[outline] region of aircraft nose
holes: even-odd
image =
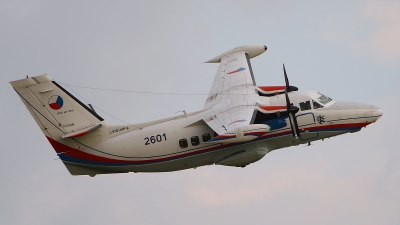
[[[335,104],[338,110],[338,112],[341,118],[354,118],[359,122],[364,122],[371,123],[376,121],[382,116],[383,112],[381,108],[368,104],[349,102],[336,102]]]
[[[376,117],[376,120],[375,121],[379,119],[383,114],[383,109],[380,108],[375,106],[371,106],[371,109],[374,117]]]
[[[378,120],[382,115],[383,114],[383,110],[381,108],[371,105],[359,103],[357,104],[358,112],[361,115],[367,116],[368,114],[370,117],[371,122],[374,122]]]
[[[369,115],[370,117],[370,121],[372,122],[376,122],[383,114],[383,110],[380,108],[373,105],[362,104],[358,104],[357,106],[359,115],[363,115],[364,113],[364,116]]]

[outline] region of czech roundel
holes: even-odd
[[[62,96],[54,95],[50,97],[48,102],[50,107],[54,110],[56,110],[60,109],[63,105],[63,99],[60,97]]]

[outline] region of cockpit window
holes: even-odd
[[[306,102],[301,102],[299,103],[300,107],[300,108],[303,112],[305,110],[310,110],[311,108],[311,106],[310,101],[304,101]]]
[[[316,100],[324,105],[330,102],[331,100],[332,102],[332,99],[326,96],[321,94],[322,95],[318,98]]]
[[[323,106],[317,102],[313,100],[312,103],[313,101],[313,107],[314,109],[323,108]]]

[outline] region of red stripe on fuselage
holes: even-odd
[[[359,128],[364,127],[370,124],[370,122],[366,122],[364,123],[345,124],[338,124],[332,125],[320,126],[308,128],[302,129],[300,130],[311,130],[309,131],[318,130],[328,129],[341,128],[346,128],[361,127]]]
[[[46,137],[57,153],[63,154],[70,157],[97,162],[114,163],[126,164],[135,163],[154,163],[163,161],[176,159],[187,156],[203,153],[209,152],[215,150],[229,147],[240,144],[242,143],[229,144],[219,145],[214,147],[201,149],[170,156],[155,158],[158,156],[152,156],[156,159],[149,159],[123,160],[107,158],[100,156],[93,155],[74,148],[68,146],[56,141],[51,138],[46,136]],[[342,124],[312,127],[313,128],[299,129],[303,131],[308,130],[312,131],[315,130],[319,130],[337,128],[343,128],[362,127],[366,126],[371,123],[357,123],[353,124]],[[284,135],[291,134],[291,130],[287,130],[282,132],[274,133],[269,133],[261,137],[255,140],[261,140],[275,137]],[[106,152],[102,154],[107,154]]]
[[[228,135],[219,135],[214,138],[222,139],[225,139],[236,138],[236,134],[231,134],[233,135],[226,134]]]
[[[254,135],[257,136],[261,136],[267,133],[268,132],[262,131],[260,132],[252,132],[244,133],[244,136]]]
[[[196,151],[188,152],[182,154],[153,159],[128,160],[122,160],[107,158],[83,152],[82,151],[68,146],[58,142],[46,136],[49,141],[57,153],[63,154],[67,156],[72,157],[79,159],[88,160],[97,162],[116,163],[126,164],[133,163],[153,163],[162,161],[175,159],[191,155],[196,154],[202,153],[220,148],[220,145],[211,148],[201,149]],[[227,147],[233,144],[228,144],[223,147]]]

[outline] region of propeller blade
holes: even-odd
[[[288,91],[290,87],[289,85],[289,81],[287,75],[284,64],[283,65],[284,75],[286,87],[285,85],[285,91],[286,105],[288,113],[288,116],[292,131],[293,136],[297,139],[297,138],[299,135],[299,130],[297,120],[295,114],[299,111],[298,107],[294,106],[291,105],[290,100],[288,96]]]
[[[295,138],[297,138],[299,135],[299,130],[297,120],[295,114],[292,112],[290,112],[289,115],[289,119],[292,129],[292,133]]]
[[[289,82],[287,76],[287,75],[284,64],[283,65],[284,75],[285,79],[285,83],[287,88],[289,87]]]
[[[287,107],[287,110],[289,113],[290,109],[290,101],[288,95],[289,82],[287,76],[287,75],[284,64],[283,65],[284,75],[286,87],[285,85],[285,95]]]

